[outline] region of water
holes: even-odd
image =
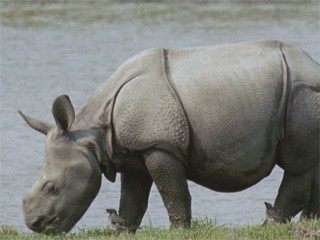
[[[186,4],[143,3],[137,4],[47,4],[43,5],[27,4],[1,4],[1,169],[0,224],[14,225],[21,231],[28,231],[23,221],[21,203],[23,195],[33,185],[41,166],[44,153],[44,136],[27,127],[16,111],[20,109],[33,116],[52,122],[51,105],[56,96],[67,93],[71,98],[77,110],[121,63],[133,55],[149,47],[180,47],[226,43],[250,40],[269,38],[287,41],[304,49],[316,60],[320,62],[319,35],[319,2],[307,3],[270,4],[262,3],[257,4],[240,2],[236,3]],[[275,168],[271,175],[250,189],[237,193],[218,193],[190,183],[193,217],[217,220],[219,224],[241,225],[246,224],[260,224],[264,219],[264,201],[273,202],[281,180],[282,170]],[[118,208],[120,186],[118,181],[113,184],[104,179],[101,191],[87,212],[74,229],[105,226],[107,221],[104,211],[106,207]],[[160,227],[168,227],[169,223],[165,208],[157,191],[153,187],[148,210],[143,220],[143,225],[150,225]]]

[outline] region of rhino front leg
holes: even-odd
[[[134,226],[138,228],[147,209],[150,190],[153,182],[151,177],[145,173],[141,172],[131,171],[133,172],[125,172],[121,173],[121,194],[120,201],[119,214],[125,221]]]
[[[151,150],[144,154],[146,166],[153,180],[154,181],[161,196],[168,213],[171,224],[171,228],[184,227],[190,227],[191,217],[191,199],[186,178],[186,174],[184,166],[175,158],[168,153],[160,150]]]
[[[312,181],[314,176],[314,169],[312,169],[307,172],[303,174],[298,175],[294,175],[289,173],[285,171],[284,175],[275,203],[274,208],[276,212],[289,221],[297,214],[308,205],[309,197],[310,197]]]

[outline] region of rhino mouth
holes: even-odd
[[[57,215],[53,217],[48,221],[47,222],[45,225],[46,226],[45,228],[45,232],[50,232],[50,233],[55,231],[53,227],[54,226],[55,226],[61,222],[59,216],[59,214],[57,214]]]
[[[70,231],[77,222],[78,221],[73,218],[63,217],[59,214],[57,214],[57,215],[52,218],[51,218],[44,224],[44,228],[42,229],[41,233],[47,234],[58,233],[66,233]]]
[[[52,233],[57,231],[56,225],[57,226],[61,222],[59,216],[59,214],[57,214],[52,217],[49,218],[49,219],[42,216],[36,217],[36,219],[30,224],[28,224],[28,226],[32,231],[40,233]]]

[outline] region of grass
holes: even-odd
[[[255,240],[264,239],[280,240],[309,239],[320,240],[320,220],[311,220],[296,222],[285,224],[278,224],[263,226],[256,225],[239,227],[233,227],[221,226],[216,223],[206,219],[204,220],[194,220],[190,229],[177,229],[171,230],[163,229],[159,229],[151,227],[144,227],[135,234],[124,233],[119,236],[111,229],[108,227],[100,229],[81,230],[73,234],[64,234],[46,235],[31,233],[19,233],[14,227],[6,226],[1,226],[0,231],[0,239],[28,239],[60,240],[65,239],[96,239],[139,240],[157,240],[168,239],[177,240],[181,239],[186,240],[210,239],[229,240]]]

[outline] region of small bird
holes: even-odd
[[[114,209],[108,209],[107,207],[106,212],[110,214],[108,218],[111,226],[116,230],[117,234],[119,234],[124,231],[129,231],[134,232],[139,228],[126,222],[122,217],[118,215],[116,210]]]
[[[270,203],[266,202],[265,201],[266,211],[266,219],[264,223],[261,225],[265,225],[271,223],[285,223],[286,221],[286,219],[278,214],[274,209],[272,205]]]

